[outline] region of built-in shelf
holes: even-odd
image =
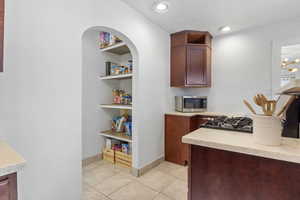
[[[131,52],[130,51],[127,45],[125,44],[127,43],[121,42],[116,44],[115,44],[111,46],[106,47],[101,49],[102,52],[108,52],[120,55],[126,54]]]
[[[124,133],[120,133],[112,131],[113,130],[109,130],[107,131],[101,131],[100,134],[101,135],[105,137],[111,138],[126,142],[131,143],[132,141],[132,137],[128,136]]]
[[[123,74],[122,75],[118,75],[108,76],[104,76],[98,78],[101,80],[106,80],[121,79],[128,79],[132,78],[132,74]]]
[[[132,110],[132,105],[128,105],[114,104],[100,104],[99,106],[102,108],[117,109]]]

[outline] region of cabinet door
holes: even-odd
[[[0,181],[0,200],[10,200],[9,197],[10,196],[9,193],[9,180],[7,179]]]
[[[172,47],[171,52],[171,87],[184,87],[186,82],[186,47],[184,46],[179,46],[175,47]]]
[[[187,62],[186,71],[187,69],[186,76],[186,83],[189,87],[190,86],[208,85],[207,80],[208,80],[207,73],[208,56],[208,47],[196,46],[187,46]]]
[[[5,176],[0,177],[0,200],[17,200],[17,175],[15,172],[14,174],[10,174]]]
[[[170,115],[166,115],[165,118],[165,160],[171,162],[176,163],[181,165],[185,165],[187,161],[188,152],[188,145],[181,142],[183,136],[190,132],[190,122],[191,118],[189,117],[178,116]]]

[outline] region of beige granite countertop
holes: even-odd
[[[187,113],[179,112],[173,111],[175,112],[169,112],[165,113],[168,115],[185,116],[189,117],[198,116],[206,116],[210,117],[211,115],[211,117],[220,116],[243,116],[243,114],[235,113],[237,114],[231,113],[227,113],[211,112],[203,112]]]
[[[240,153],[273,159],[291,162],[298,163],[300,164],[300,139],[282,138],[282,146],[267,146],[254,143],[252,134],[229,131],[218,130],[214,129],[201,128],[197,130],[186,135],[182,139],[183,143],[202,146],[212,148]]]
[[[25,165],[26,161],[6,143],[0,140],[0,177],[5,175],[17,172],[20,169]]]

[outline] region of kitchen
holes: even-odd
[[[248,110],[248,114],[221,113],[207,112],[208,97],[198,96],[175,96],[175,111],[165,114],[165,144],[166,160],[172,162],[183,165],[188,165],[188,199],[231,199],[297,199],[299,192],[297,185],[300,179],[299,153],[300,149],[299,136],[299,102],[298,97],[300,90],[298,75],[298,68],[299,58],[298,44],[285,41],[281,46],[274,46],[274,52],[279,48],[281,53],[280,58],[281,66],[277,64],[277,74],[270,72],[274,81],[272,99],[268,99],[264,94],[257,94],[249,100],[241,100]],[[186,70],[194,66],[188,60]],[[171,63],[171,69],[177,73],[176,66]],[[186,77],[185,81],[191,78],[188,73],[183,73]],[[190,60],[192,55],[187,54]],[[189,84],[183,87],[191,87]]]
[[[259,94],[259,99],[266,99],[266,114],[274,113],[275,118],[290,96],[281,97],[274,110],[272,101],[278,101],[280,84],[299,78],[296,52],[300,41],[299,1],[242,1],[148,0],[96,0],[79,1],[63,0],[41,1],[36,0],[24,1],[1,1],[4,18],[3,63],[0,67],[0,139],[0,199],[51,200],[79,199],[126,200],[141,199],[145,200],[226,199],[264,199],[297,200],[299,195],[296,187],[299,161],[298,139],[290,138],[278,139],[278,121],[261,138],[268,137],[264,142],[275,142],[277,146],[264,145],[254,142],[256,124],[250,123],[254,115],[242,101],[247,100],[257,114],[264,114],[263,108],[254,101],[253,97]],[[284,136],[297,137],[297,119],[288,110],[298,106],[293,104],[279,117],[291,121],[292,127],[284,129]],[[190,97],[197,97],[201,105],[197,111],[179,112],[188,107],[179,101]],[[239,124],[242,132],[214,129],[220,124],[230,127],[235,119]],[[107,36],[109,42],[102,47],[101,40],[107,42]],[[171,39],[178,34],[178,39]],[[106,71],[111,66],[115,69]]]

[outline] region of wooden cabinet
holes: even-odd
[[[0,178],[0,200],[17,200],[17,177],[16,173],[14,174],[8,175],[1,177]]]
[[[182,142],[182,137],[187,134],[199,128],[199,127],[202,123],[206,122],[206,119],[198,116],[189,117],[189,116],[166,115],[165,116],[165,160],[171,162],[182,165],[186,165],[188,160],[188,145],[183,143]]]
[[[9,200],[9,186],[8,179],[3,179],[5,180],[0,181],[0,200]]]
[[[183,31],[177,33],[171,34],[171,87],[180,87],[184,88],[195,87],[211,87],[211,43],[212,37],[209,32],[191,31]]]
[[[190,157],[188,182],[189,188],[188,197],[189,200],[217,200],[215,199],[227,200],[298,200],[300,196],[299,184],[300,182],[300,164],[259,157],[238,153],[210,148],[193,145],[189,146]]]

